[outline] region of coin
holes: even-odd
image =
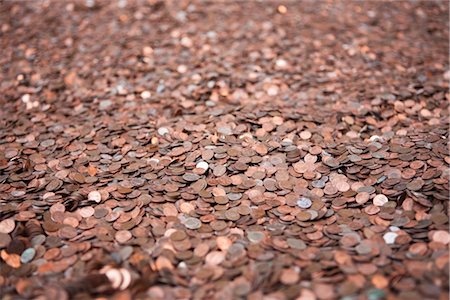
[[[204,161],[201,161],[197,163],[196,168],[203,169],[203,170],[207,170],[209,167],[208,163]]]
[[[305,197],[301,197],[296,201],[297,205],[301,208],[307,209],[307,208],[311,207],[312,203],[311,199]]]
[[[365,192],[362,192],[357,194],[355,199],[358,204],[362,204],[366,203],[369,199],[370,197],[369,193]]]
[[[31,261],[32,261],[36,254],[36,250],[33,248],[28,248],[23,252],[22,253],[20,257],[20,261],[25,264],[30,262]]]
[[[395,241],[398,236],[398,234],[394,232],[388,232],[383,235],[383,238],[387,245],[388,244],[394,244]]]
[[[379,194],[375,196],[373,200],[373,204],[377,206],[382,206],[388,202],[388,198],[384,195],[383,194]]]
[[[443,244],[446,245],[450,243],[450,236],[449,232],[442,230],[438,230],[432,234],[432,239],[435,241]]]
[[[311,219],[311,214],[307,211],[302,211],[297,214],[296,213],[296,218],[301,221],[307,221]]]
[[[94,201],[98,203],[101,202],[101,196],[100,192],[96,191],[91,191],[88,195],[88,199],[92,201]]]
[[[12,232],[15,228],[15,221],[11,218],[7,218],[9,219],[5,219],[1,221],[0,222],[0,233],[2,233],[7,234]]]
[[[280,279],[281,284],[290,285],[296,284],[299,280],[300,278],[299,273],[297,270],[289,268],[290,269],[284,269],[281,274]]]
[[[288,238],[287,241],[287,243],[291,248],[301,250],[306,249],[307,247],[304,241],[303,241],[299,239],[292,238]]]
[[[262,241],[265,237],[265,236],[263,232],[253,231],[249,231],[251,232],[247,232],[247,236],[250,242],[254,243],[258,243]]]
[[[122,244],[127,242],[128,241],[132,238],[132,233],[126,230],[120,230],[115,233],[115,238],[117,241],[118,242]]]
[[[184,225],[189,229],[196,230],[194,229],[199,229],[201,226],[201,221],[195,218],[188,218],[184,221]]]

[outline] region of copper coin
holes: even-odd
[[[132,238],[132,235],[130,231],[124,230],[120,230],[115,233],[115,238],[117,241],[118,242],[122,244],[127,242],[128,241]]]
[[[358,204],[362,204],[366,203],[369,199],[370,196],[369,193],[365,192],[362,192],[357,194],[355,199]]]
[[[1,221],[0,222],[0,233],[2,233],[7,234],[12,232],[15,228],[15,221],[11,218],[7,218],[9,219],[5,219]]]
[[[373,200],[373,204],[377,206],[382,206],[388,202],[388,198],[384,195],[383,194],[379,194],[375,196]]]

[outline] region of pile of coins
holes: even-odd
[[[1,76],[0,165],[0,293],[3,298],[82,299],[101,296],[116,299],[355,299],[359,297],[370,299],[448,299],[450,233],[448,227],[449,170],[448,65],[448,3],[352,1],[298,5],[253,2],[193,1],[187,4],[182,18],[161,1],[96,1],[87,6],[81,1],[6,2],[0,13],[4,72]]]

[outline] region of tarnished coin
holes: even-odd
[[[184,225],[189,229],[196,230],[194,229],[199,229],[201,226],[201,222],[200,220],[195,218],[189,217],[184,221]]]

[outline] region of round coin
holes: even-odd
[[[388,198],[384,195],[382,194],[378,194],[374,197],[373,202],[373,204],[376,206],[382,206],[388,202]]]
[[[297,199],[297,205],[301,208],[306,209],[311,207],[312,203],[311,199],[305,197],[301,197],[298,201]]]
[[[120,230],[116,232],[115,237],[115,238],[117,241],[118,242],[122,244],[122,243],[126,243],[128,241],[132,238],[132,235],[130,231],[124,230]]]
[[[198,229],[201,227],[201,221],[198,219],[192,217],[188,217],[184,222],[184,225],[189,229],[193,230]]]
[[[15,223],[14,219],[10,218],[0,221],[0,233],[3,233],[8,234],[12,232],[15,228]]]
[[[28,248],[23,252],[22,253],[20,259],[23,264],[24,262],[24,264],[29,262],[32,261],[36,254],[36,250],[33,248]]]

